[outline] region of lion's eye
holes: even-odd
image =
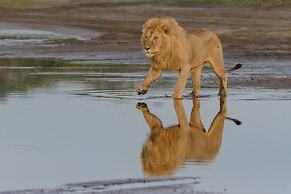
[[[156,38],[155,36],[153,40],[157,40],[158,39],[157,35]]]

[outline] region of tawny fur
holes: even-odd
[[[150,85],[153,81],[159,78],[163,70],[179,70],[179,75],[173,94],[173,98],[181,98],[184,90],[189,73],[191,73],[192,78],[193,90],[192,94],[195,96],[199,95],[201,73],[205,63],[210,63],[215,73],[220,80],[220,89],[219,93],[222,97],[226,95],[227,85],[227,78],[224,67],[223,51],[221,43],[217,35],[205,29],[191,32],[186,32],[173,18],[151,18],[143,26],[141,41],[146,55],[149,59],[151,63],[150,70],[146,76],[142,86],[137,89],[137,94],[144,94],[147,92]]]
[[[206,131],[201,120],[200,113],[200,103],[199,99],[194,99],[190,120],[189,122],[183,105],[183,101],[179,100],[175,100],[173,101],[178,120],[178,125],[173,125],[168,127],[164,127],[160,119],[151,113],[147,106],[139,104],[137,108],[141,110],[148,125],[151,131],[149,136],[144,145],[142,150],[141,159],[144,171],[149,174],[158,176],[162,175],[166,175],[174,173],[176,169],[187,161],[202,162],[213,160],[216,156],[220,149],[222,140],[222,134],[224,126],[224,121],[226,117],[226,101],[223,97],[220,102],[220,109],[211,124],[210,128]]]

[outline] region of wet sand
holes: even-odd
[[[176,73],[168,72],[153,86],[152,93],[144,97],[137,97],[134,91],[141,81],[148,68],[148,62],[141,50],[139,41],[142,22],[151,17],[168,16],[175,17],[180,24],[189,30],[199,28],[207,28],[217,33],[222,40],[227,68],[236,63],[243,63],[243,68],[231,74],[229,79],[230,99],[257,100],[290,100],[291,78],[291,70],[290,66],[291,52],[290,48],[291,38],[291,7],[245,7],[225,6],[213,4],[193,4],[189,1],[170,1],[155,3],[151,1],[143,1],[124,3],[104,2],[100,3],[92,2],[72,2],[44,8],[20,9],[14,9],[0,8],[0,42],[7,38],[5,33],[1,34],[1,30],[14,30],[15,36],[9,38],[14,41],[1,44],[0,52],[1,76],[3,80],[1,90],[1,98],[9,100],[10,96],[25,95],[42,88],[53,88],[60,83],[68,81],[85,85],[85,87],[72,92],[77,96],[87,96],[105,100],[152,100],[157,102],[162,99],[168,99],[175,81]],[[193,190],[193,185],[198,184],[198,177],[179,177],[181,178],[141,179],[129,179],[70,184],[53,189],[29,190],[3,193],[90,193],[95,192],[112,193],[208,193]],[[207,66],[204,70],[202,78],[202,94],[211,99],[216,97],[218,81],[211,69]],[[143,186],[143,182],[148,183],[157,182],[161,184]],[[186,91],[190,90],[191,85],[189,80]],[[38,39],[34,39],[35,33],[39,35]],[[141,182],[140,188],[134,187]],[[109,190],[103,190],[105,186]],[[131,188],[130,184],[136,185]],[[29,32],[28,35],[22,32]]]
[[[23,194],[21,193],[31,194],[44,193],[42,194],[61,193],[102,193],[106,194],[115,193],[119,194],[132,193],[147,193],[151,194],[166,193],[172,194],[177,193],[186,193],[184,194],[193,193],[191,194],[199,193],[194,191],[193,186],[194,184],[198,184],[197,178],[189,177],[177,177],[173,178],[154,178],[132,179],[113,180],[107,181],[100,181],[71,184],[64,185],[63,187],[54,189],[46,189],[30,190],[16,191],[10,193],[17,194]],[[204,192],[202,193],[208,194],[208,192]]]

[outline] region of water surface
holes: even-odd
[[[162,164],[167,167],[161,174],[152,172],[160,169],[145,169],[145,162],[155,165],[155,155],[143,156],[144,147],[150,143],[162,143],[167,149],[171,149],[168,144],[155,137],[142,112],[136,108],[139,103],[145,103],[151,113],[162,122],[163,128],[177,125],[183,114],[190,122],[191,112],[200,113],[202,122],[207,132],[215,118],[221,113],[220,100],[216,94],[218,90],[214,88],[203,88],[199,109],[188,96],[177,104],[169,96],[176,78],[171,72],[165,75],[146,96],[137,96],[134,91],[142,80],[147,67],[142,65],[114,65],[68,64],[64,61],[7,60],[0,64],[0,116],[1,120],[0,135],[0,162],[0,191],[39,188],[53,188],[67,183],[124,178],[133,178],[152,177],[158,174],[172,177],[181,176],[200,177],[196,189],[206,191],[237,193],[291,193],[289,181],[291,176],[288,171],[291,160],[289,148],[291,144],[289,140],[291,135],[289,121],[291,92],[286,90],[260,90],[250,89],[246,91],[240,88],[231,88],[228,97],[224,102],[224,114],[243,122],[240,126],[229,120],[219,120],[221,138],[215,139],[221,141],[211,158],[201,159],[193,156],[193,149],[206,153],[202,148],[197,148],[197,144],[186,145],[178,144],[179,138],[173,139],[172,146],[181,145],[188,148],[190,152],[181,157],[173,156],[182,150],[176,146],[176,152],[168,152],[168,157],[176,157],[177,164],[169,160]],[[178,131],[179,137],[185,137]],[[187,87],[185,94],[191,90]]]

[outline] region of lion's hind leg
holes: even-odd
[[[223,54],[222,52],[221,45],[217,47],[217,50],[213,51],[213,53],[210,57],[209,62],[213,69],[216,75],[220,80],[220,86],[219,95],[223,97],[224,96],[226,96],[227,90],[227,82],[228,84],[227,74],[225,73],[224,64]]]

